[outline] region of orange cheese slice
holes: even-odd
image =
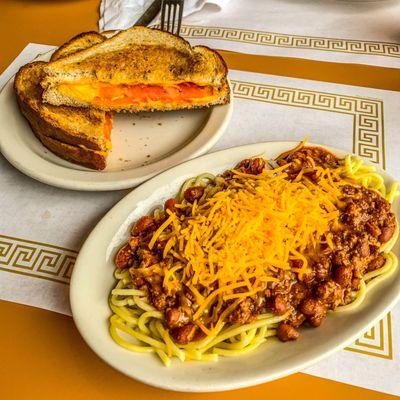
[[[96,106],[117,106],[149,104],[200,104],[207,103],[215,97],[214,88],[209,85],[199,85],[192,82],[185,82],[174,84],[158,85],[136,84],[131,85],[123,84],[112,84],[101,82],[90,83],[81,82],[77,83],[60,84],[59,91],[82,101],[89,102]]]

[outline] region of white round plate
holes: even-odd
[[[176,359],[168,369],[160,361],[154,354],[142,354],[131,352],[117,345],[109,335],[108,322],[111,313],[108,304],[109,292],[115,286],[113,259],[116,251],[128,238],[131,225],[137,219],[176,194],[184,180],[204,172],[219,173],[234,166],[240,160],[263,153],[266,158],[271,158],[296,146],[296,142],[269,142],[238,147],[214,153],[186,162],[163,173],[145,183],[130,193],[105,215],[89,236],[79,254],[73,271],[70,289],[70,299],[74,321],[85,341],[106,362],[126,375],[153,386],[171,390],[193,392],[210,392],[234,389],[259,384],[297,372],[324,358],[351,343],[382,318],[400,297],[400,274],[399,270],[371,290],[363,303],[357,310],[329,315],[319,329],[303,328],[299,340],[294,342],[282,343],[272,338],[253,352],[238,357],[226,358],[220,357],[219,362],[206,362],[190,361],[182,363]],[[383,171],[379,171],[389,186],[395,180]],[[347,153],[336,149],[329,149],[342,158]],[[399,209],[396,201],[395,213],[400,220]],[[397,243],[393,251],[398,255],[399,247]]]
[[[45,148],[34,135],[25,119],[19,110],[13,89],[13,77],[5,86],[0,94],[0,150],[10,163],[26,175],[53,186],[76,190],[95,191],[116,190],[134,187],[154,175],[177,164],[205,153],[215,144],[224,132],[232,114],[232,98],[230,104],[202,110],[186,110],[171,112],[162,112],[131,114],[127,113],[115,114],[112,135],[113,148],[108,157],[106,170],[94,171],[66,161],[58,157]],[[52,51],[37,58],[37,60],[48,61]]]

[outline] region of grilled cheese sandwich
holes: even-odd
[[[14,86],[19,106],[22,113],[28,121],[34,133],[43,145],[58,156],[68,161],[93,169],[100,170],[106,168],[106,159],[111,146],[111,134],[113,118],[110,113],[94,109],[59,106],[42,103],[42,89],[39,82],[45,77],[44,69],[47,63],[39,61],[24,65],[15,76]],[[103,36],[94,32],[80,34],[58,49],[52,56],[53,60],[60,59],[80,50],[84,49],[105,40]]]
[[[192,47],[183,39],[162,31],[141,27],[133,27],[116,35],[106,41],[70,57],[48,64],[45,70],[47,75],[42,82],[44,101],[54,105],[67,105],[79,107],[92,107],[107,111],[157,111],[204,107],[220,104],[226,104],[231,99],[227,77],[227,68],[221,56],[215,51],[203,46]]]

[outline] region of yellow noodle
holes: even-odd
[[[287,318],[288,314],[277,316],[271,313],[260,314],[255,321],[249,324],[241,325],[237,324],[229,325],[220,320],[212,330],[210,335],[201,340],[183,345],[179,345],[174,342],[164,325],[164,316],[162,312],[156,310],[148,301],[143,292],[137,289],[132,285],[129,271],[116,269],[114,275],[118,281],[110,296],[110,307],[113,312],[110,322],[110,334],[115,342],[126,349],[137,352],[155,352],[166,367],[170,365],[172,357],[176,357],[182,361],[188,360],[207,361],[217,361],[220,356],[238,356],[254,350],[266,341],[268,337],[275,336],[278,324]],[[399,193],[396,182],[387,192],[383,179],[372,165],[364,165],[360,158],[349,155],[344,158],[339,168],[334,172],[348,179],[350,184],[354,183],[362,185],[379,193],[391,203]],[[369,290],[396,270],[398,266],[398,259],[391,251],[399,235],[399,228],[397,223],[395,232],[390,240],[382,246],[380,250],[384,254],[386,261],[383,267],[365,274],[361,281],[359,290],[353,294],[353,299],[351,303],[337,308],[335,312],[341,312],[355,310],[361,304]],[[217,186],[225,179],[211,174],[202,174],[196,177],[186,180],[177,196],[180,201],[180,208],[184,208],[188,205],[183,195],[185,190],[192,186],[202,186],[206,188],[206,195],[215,194],[218,190]],[[163,209],[158,209],[154,213],[160,219],[166,217]],[[176,259],[181,256],[170,247],[169,251]],[[120,336],[119,332],[123,332],[127,338],[132,338],[133,343]],[[286,166],[278,168],[281,175]],[[167,235],[162,240],[170,240]],[[201,207],[201,203],[196,205],[197,209]],[[330,176],[332,186],[335,186]]]
[[[165,351],[159,349],[155,349],[156,352],[159,357],[166,367],[169,367],[171,363],[171,359],[165,352]]]
[[[163,318],[163,314],[161,312],[157,311],[148,311],[141,314],[141,315],[138,320],[138,327],[142,332],[146,334],[150,334],[150,330],[148,326],[147,325],[149,319],[152,318],[162,319]]]

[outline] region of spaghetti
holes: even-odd
[[[302,142],[297,148],[278,157],[276,168],[266,169],[264,160],[257,158],[242,161],[236,168],[218,176],[203,174],[186,181],[175,199],[167,200],[164,209],[156,209],[151,217],[142,217],[133,227],[131,240],[117,253],[115,276],[117,283],[110,296],[110,306],[113,313],[110,319],[110,333],[116,343],[131,351],[156,353],[165,365],[169,366],[174,356],[180,360],[216,361],[219,356],[235,356],[253,351],[273,335],[284,341],[296,339],[298,335],[296,328],[306,321],[313,326],[318,326],[329,310],[343,312],[356,309],[363,301],[368,291],[397,268],[397,257],[390,251],[397,239],[398,227],[389,206],[398,193],[396,184],[387,191],[383,180],[373,166],[364,165],[358,157],[346,156],[342,161],[319,147],[305,147]],[[369,211],[365,207],[376,207],[376,219],[366,222],[368,233],[354,235],[358,223]],[[352,249],[346,245],[351,240],[355,243]],[[350,268],[349,259],[356,267]]]

